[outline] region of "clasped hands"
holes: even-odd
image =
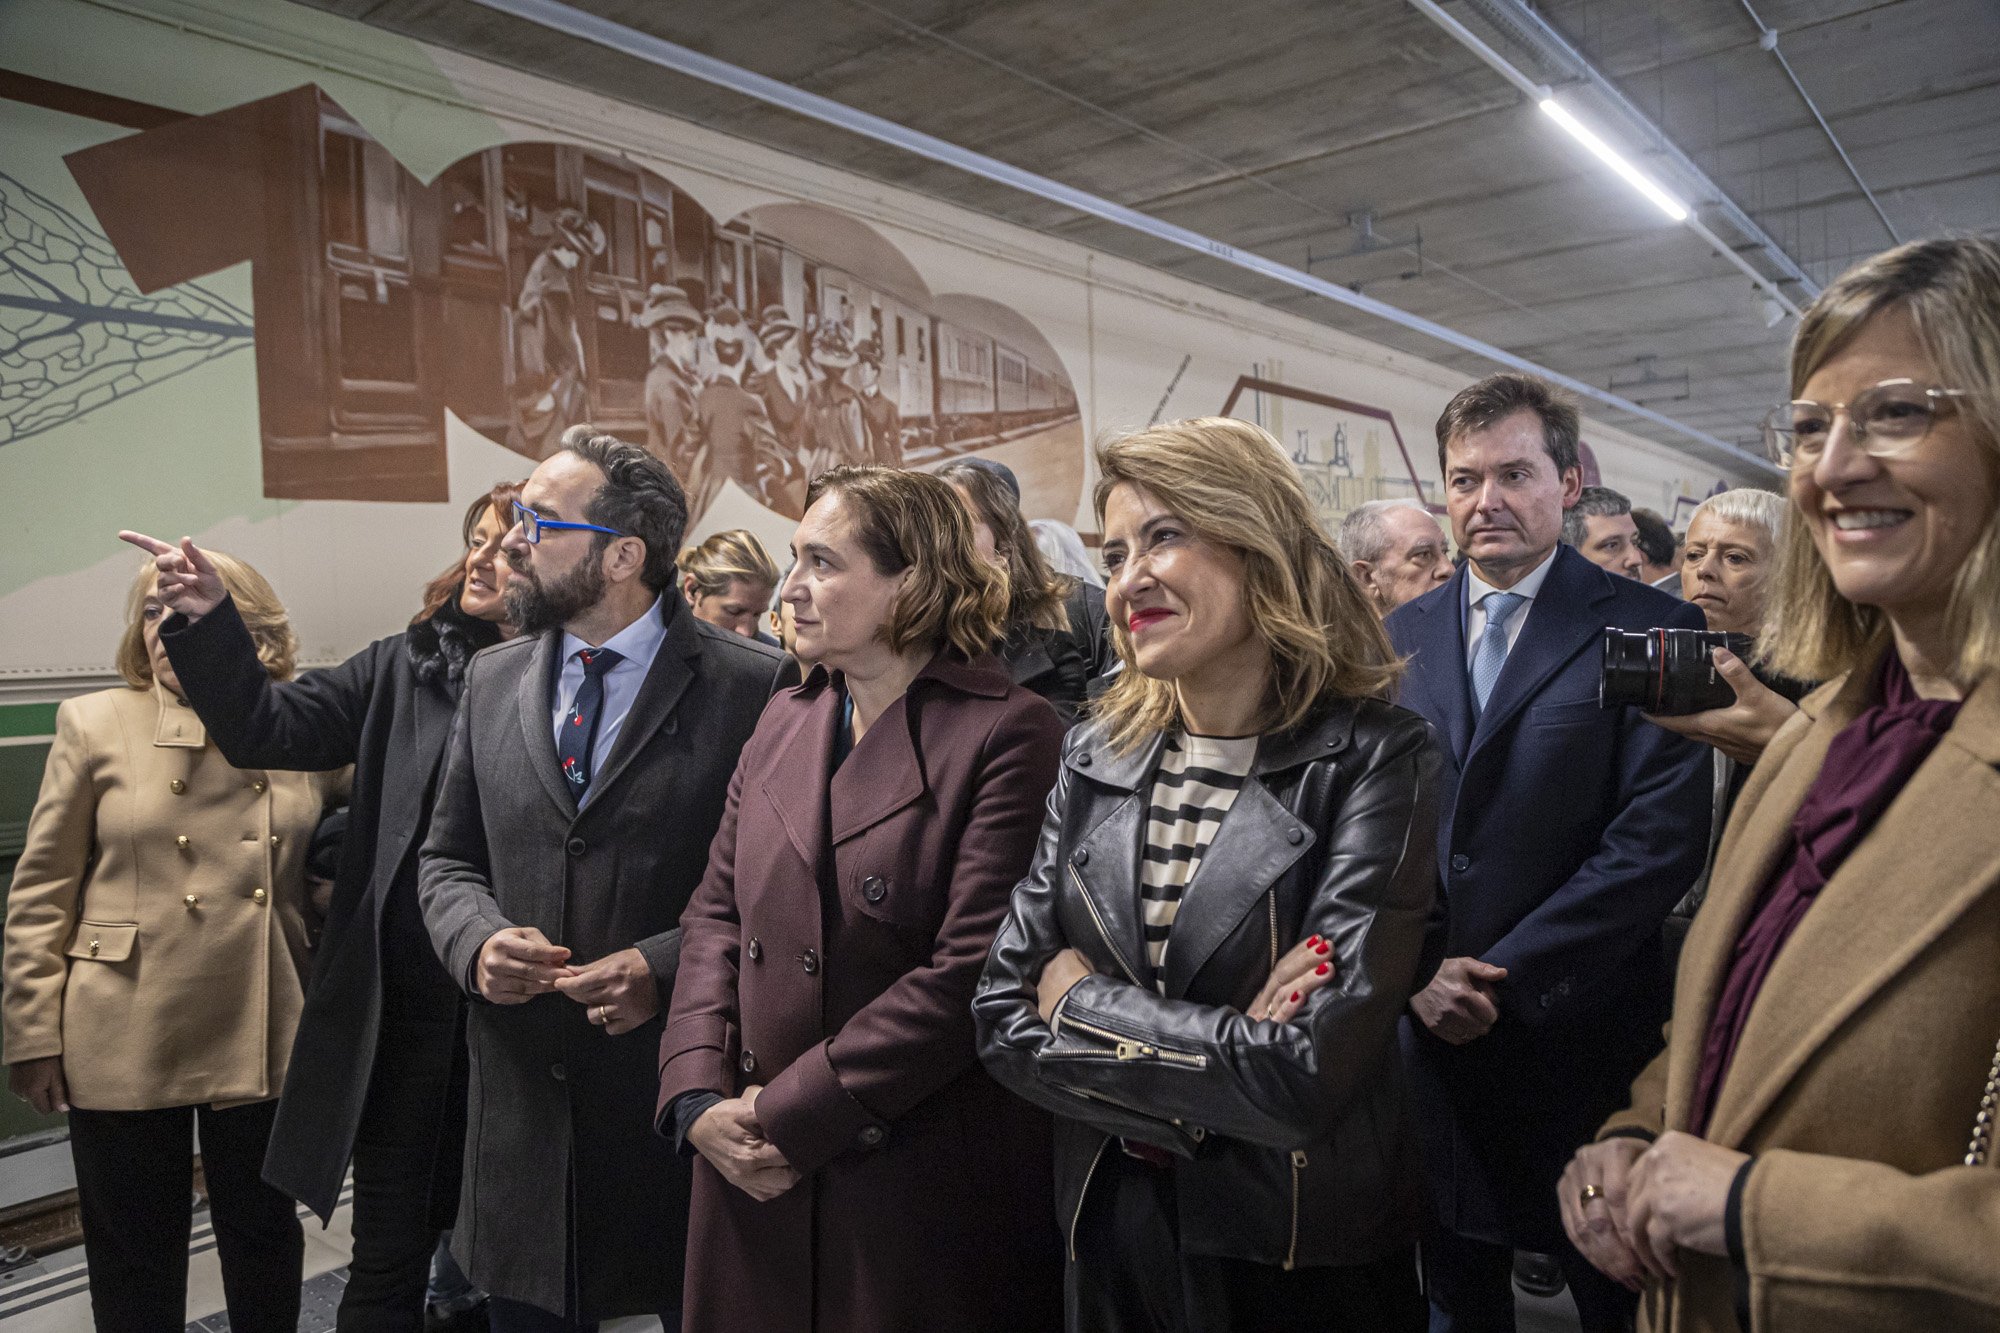
[[[1338,972],[1331,956],[1331,943],[1315,934],[1285,954],[1263,984],[1245,1016],[1282,1023],[1290,1021],[1301,1010],[1310,994],[1334,982]],[[1095,971],[1087,959],[1076,948],[1066,948],[1053,955],[1044,966],[1037,983],[1037,1008],[1044,1022],[1052,1022],[1056,1008],[1074,984]]]
[[[658,986],[646,958],[636,947],[622,950],[581,966],[569,965],[570,949],[553,944],[535,927],[506,927],[490,936],[481,948],[475,969],[475,983],[479,994],[494,1004],[517,1005],[543,994],[559,993],[586,1007],[589,1021],[614,1037],[631,1031],[657,1014],[659,1006]]]
[[[1557,1186],[1562,1220],[1571,1242],[1598,1269],[1635,1292],[1649,1279],[1671,1280],[1677,1277],[1677,1248],[1721,1257],[1727,1254],[1725,1218],[1731,1184],[1748,1156],[1682,1132],[1668,1132],[1651,1144],[1634,1137],[1612,1137],[1578,1150]]]
[[[688,1141],[728,1182],[760,1203],[775,1199],[798,1183],[800,1176],[765,1135],[755,1113],[755,1105],[762,1088],[760,1084],[747,1087],[739,1097],[722,1100],[701,1114],[688,1132]]]
[[[1495,986],[1507,977],[1507,969],[1470,957],[1455,957],[1445,959],[1430,982],[1410,1000],[1410,1009],[1432,1034],[1452,1045],[1462,1045],[1485,1035],[1500,1017]]]

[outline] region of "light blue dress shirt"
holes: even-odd
[[[1508,655],[1516,644],[1560,546],[1559,544],[1536,568],[1509,589],[1497,589],[1480,578],[1472,567],[1467,568],[1464,588],[1465,602],[1461,608],[1464,619],[1464,638],[1467,669],[1470,673],[1480,638],[1484,633],[1486,618],[1485,608],[1481,604],[1487,595],[1496,591],[1512,592],[1526,599],[1527,605],[1521,607],[1506,625]],[[578,679],[580,683],[582,669],[578,667]]]

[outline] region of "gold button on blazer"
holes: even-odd
[[[211,745],[197,718],[164,691],[120,687],[69,699],[57,711],[57,732],[6,906],[3,1018],[6,1062],[61,1055],[71,1104],[88,1109],[135,1110],[190,1104],[240,1105],[278,1095],[300,1010],[307,962],[303,860],[321,810],[344,799],[346,774],[257,773],[251,784]]]

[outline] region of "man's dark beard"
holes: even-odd
[[[596,549],[575,568],[553,582],[545,583],[524,564],[517,564],[509,557],[512,573],[503,597],[509,619],[517,625],[521,634],[533,635],[568,622],[597,604],[604,596],[608,584]]]

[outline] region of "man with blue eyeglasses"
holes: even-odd
[[[521,636],[475,658],[469,669],[419,874],[426,924],[449,973],[477,999],[467,1017],[471,1067],[466,1170],[453,1251],[472,1281],[490,1292],[493,1330],[587,1330],[606,1317],[656,1313],[667,1330],[678,1330],[690,1178],[685,1164],[651,1130],[661,1015],[678,967],[680,913],[703,874],[737,758],[771,692],[781,658],[773,649],[699,623],[673,590],[674,562],[687,522],[686,496],[671,471],[644,449],[575,427],[525,484],[503,547],[513,571],[506,599]]]

